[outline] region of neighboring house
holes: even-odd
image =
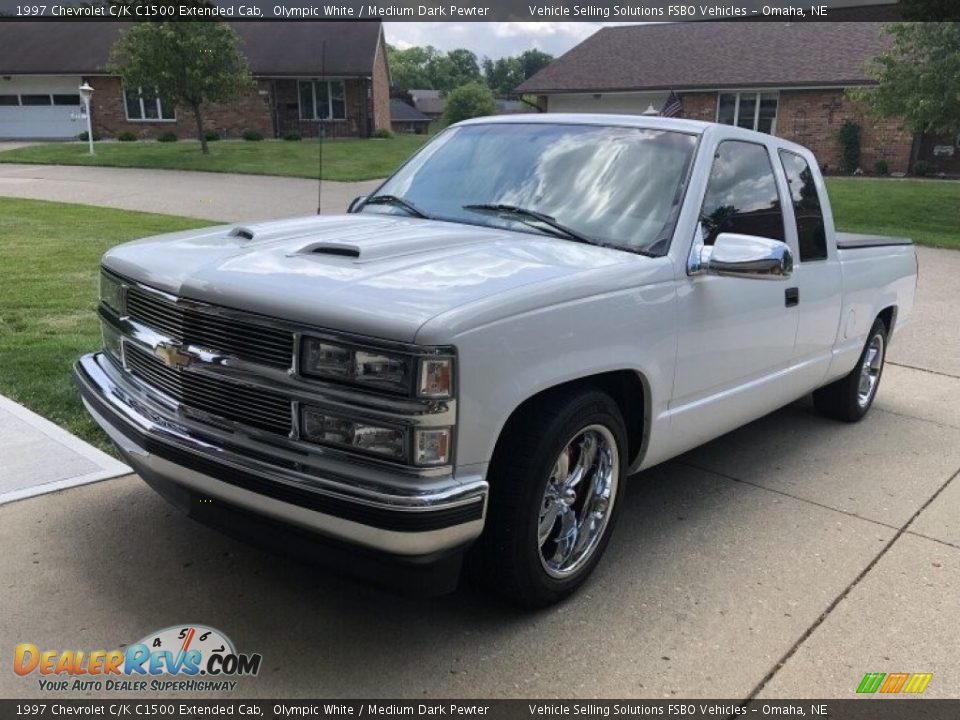
[[[497,99],[496,104],[496,115],[517,114],[528,113],[534,110],[531,106],[521,101],[517,100]]]
[[[432,119],[401,99],[394,98],[390,99],[390,108],[392,131],[399,133],[422,134],[427,133]]]
[[[949,156],[946,148],[959,140],[926,138],[917,142],[897,119],[876,119],[861,104],[849,100],[844,90],[872,83],[864,65],[889,46],[889,39],[881,33],[882,23],[854,22],[687,22],[672,24],[653,24],[603,28],[519,86],[516,93],[537,95],[539,108],[547,112],[591,112],[641,114],[651,106],[659,112],[672,90],[678,94],[682,104],[681,117],[732,124],[774,134],[810,147],[826,171],[839,171],[839,128],[848,119],[861,125],[861,168],[871,173],[877,160],[886,162],[891,172],[905,172],[917,156],[930,161],[935,171],[960,172],[960,147]]]
[[[322,123],[328,137],[367,137],[379,128],[390,128],[389,75],[381,22],[331,22],[291,21],[287,22],[230,22],[240,36],[255,81],[253,87],[232,102],[211,106],[205,113],[205,126],[228,137],[238,137],[246,130],[255,130],[266,137],[280,137],[289,132],[316,137]],[[183,138],[196,135],[194,116],[188,109],[172,107],[145,88],[123,88],[119,79],[104,70],[112,46],[124,24],[104,22],[0,22],[0,138],[70,138],[87,129],[77,89],[84,80],[94,87],[92,118],[94,133],[109,138],[128,131],[146,139],[172,130]]]
[[[445,100],[440,96],[440,91],[424,89],[411,89],[408,92],[417,110],[432,119],[436,119],[443,115],[445,108]]]

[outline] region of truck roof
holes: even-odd
[[[620,114],[558,113],[530,113],[480,117],[458,123],[457,125],[529,123],[591,125],[606,126],[623,126],[678,131],[701,134],[714,123],[686,119]]]

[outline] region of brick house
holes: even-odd
[[[290,131],[316,137],[323,119],[327,137],[367,137],[379,128],[391,128],[388,68],[381,22],[289,22],[230,22],[239,35],[254,79],[253,87],[231,102],[210,106],[204,114],[205,126],[228,138],[236,138],[248,129],[267,137],[281,137]],[[119,78],[104,72],[110,50],[124,23],[20,22],[0,25],[0,138],[71,138],[87,128],[77,89],[86,80],[94,89],[91,113],[95,134],[111,139],[126,131],[146,139],[171,131],[184,138],[196,136],[196,123],[190,110],[170,106],[144,88],[124,88]]]
[[[766,22],[687,22],[603,28],[518,87],[517,93],[536,95],[539,108],[547,112],[605,112],[635,114],[660,111],[672,90],[681,98],[682,117],[737,125],[766,132],[801,143],[813,151],[826,172],[839,172],[840,146],[837,132],[847,119],[861,125],[861,168],[871,173],[877,161],[885,161],[891,172],[906,172],[917,158],[928,160],[935,172],[960,173],[960,138],[916,138],[896,119],[877,119],[845,93],[847,89],[871,84],[864,64],[887,48],[890,40],[881,33],[882,24],[870,22],[796,23]]]

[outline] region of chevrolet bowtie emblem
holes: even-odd
[[[191,364],[194,358],[179,346],[175,344],[161,343],[155,347],[154,352],[155,356],[163,362],[167,366],[174,369],[181,369]]]

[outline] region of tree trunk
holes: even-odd
[[[192,105],[192,109],[196,122],[198,136],[201,146],[202,154],[208,154],[208,146],[200,106],[199,104]]]

